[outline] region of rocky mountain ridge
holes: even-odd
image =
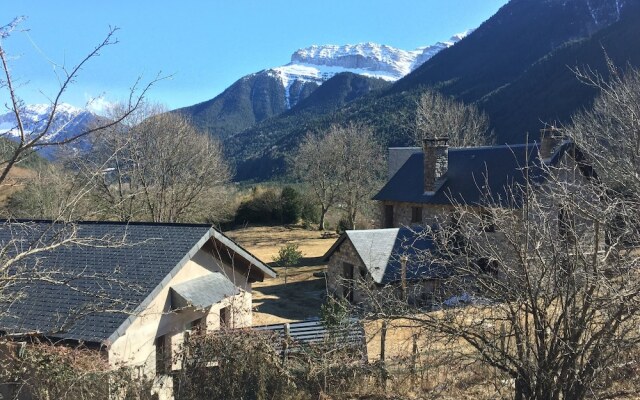
[[[396,81],[417,68],[443,49],[449,48],[467,36],[472,31],[467,31],[453,36],[448,40],[409,51],[370,42],[352,45],[314,45],[294,52],[289,63],[285,65],[267,69],[242,77],[219,95],[207,101],[175,110],[191,119],[200,129],[222,139],[229,137],[267,119],[284,113],[292,109],[325,82],[339,74],[350,73],[374,80],[381,79],[391,83]],[[373,88],[379,86],[372,83]]]
[[[57,104],[54,117],[43,140],[50,142],[59,141],[75,134],[86,128],[87,124],[98,117],[86,109],[82,109],[66,103]],[[42,133],[48,124],[52,109],[52,104],[30,104],[24,106],[21,111],[22,122],[25,133],[29,135],[38,135]],[[14,112],[8,112],[4,114],[0,114],[0,135],[4,135],[10,138],[17,139],[19,135],[16,118]]]

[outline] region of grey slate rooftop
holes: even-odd
[[[412,154],[407,161],[376,195],[373,200],[444,205],[454,204],[483,205],[489,203],[502,206],[518,206],[510,203],[514,200],[508,190],[528,182],[539,182],[544,180],[546,174],[539,156],[538,145],[534,144],[509,145],[463,148],[450,148],[448,154],[448,170],[440,185],[434,193],[424,192],[424,153]],[[550,162],[556,164],[568,147],[566,142]]]
[[[11,266],[10,274],[25,278],[3,291],[0,307],[0,331],[8,334],[37,333],[48,337],[100,343],[110,337],[172,270],[186,262],[214,234],[229,244],[233,242],[207,225],[134,223],[82,222],[71,225],[41,221],[5,222],[0,222],[0,240],[4,259],[31,249],[62,241],[66,238],[75,237],[73,241],[53,249],[30,255]],[[55,283],[37,279],[39,273],[46,273]],[[259,268],[265,266],[245,252],[247,258],[260,264]],[[25,294],[16,299],[10,295]]]
[[[361,260],[376,283],[382,285],[401,281],[401,258],[406,256],[407,280],[412,281],[445,278],[448,274],[447,268],[433,261],[432,253],[435,249],[430,229],[417,226],[399,228],[346,231],[327,252],[323,258],[327,261],[347,238],[353,245]]]

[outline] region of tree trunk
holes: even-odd
[[[350,228],[351,230],[355,230],[356,228],[357,208],[354,207],[352,211],[349,214],[349,222]]]
[[[321,207],[321,214],[320,219],[319,226],[318,230],[323,231],[325,230],[325,217],[328,210],[327,208]]]
[[[528,386],[526,381],[520,377],[515,378],[515,387],[514,400],[532,400],[532,395],[529,387]]]

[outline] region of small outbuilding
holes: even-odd
[[[351,303],[363,305],[373,296],[378,296],[383,289],[400,298],[404,297],[410,304],[429,305],[442,290],[441,282],[448,276],[448,268],[440,263],[435,262],[433,256],[435,249],[431,228],[415,227],[366,230],[356,230],[346,231],[326,253],[323,259],[328,263],[327,272],[327,283],[329,294],[336,297],[345,299]]]

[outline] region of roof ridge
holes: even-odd
[[[83,225],[109,225],[132,226],[164,226],[187,227],[192,227],[215,228],[213,224],[193,223],[179,223],[135,221],[110,221],[90,220],[68,221],[67,222],[58,220],[36,219],[22,219],[0,218],[0,223],[30,223],[63,224],[65,223]]]
[[[448,151],[464,151],[483,150],[496,149],[517,148],[534,147],[539,146],[539,142],[532,142],[528,143],[511,144],[491,145],[480,146],[462,147],[450,147]]]
[[[354,233],[352,232],[358,233],[377,232],[385,231],[389,231],[401,229],[397,227],[395,228],[390,228],[372,229],[368,229],[356,230],[358,229],[350,230],[346,230],[345,233]]]

